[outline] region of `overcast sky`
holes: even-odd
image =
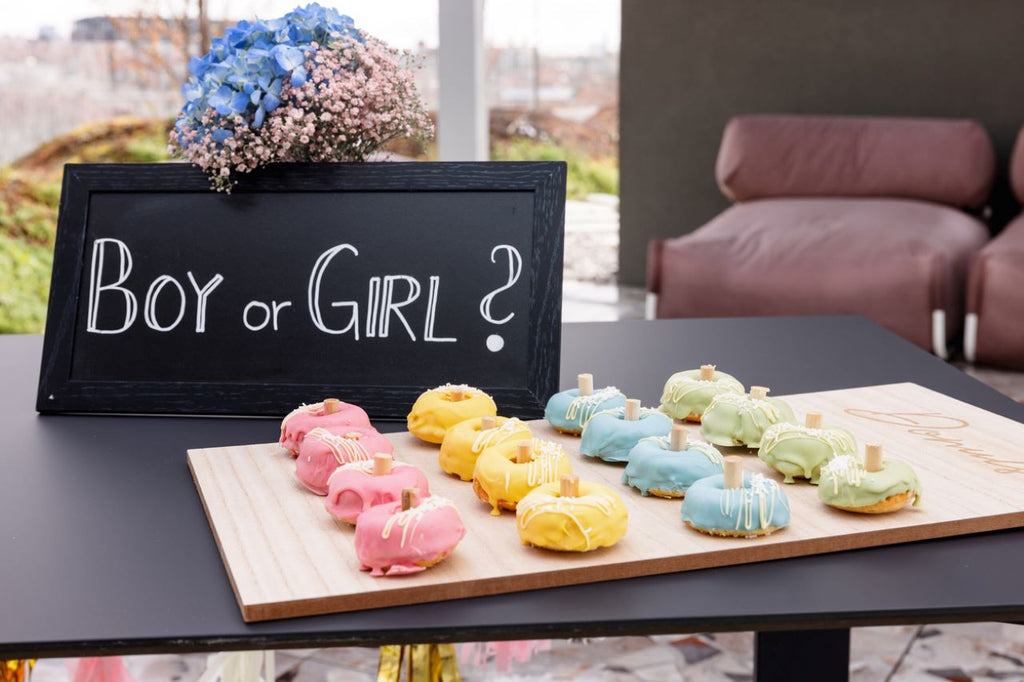
[[[584,54],[600,48],[618,51],[620,28],[619,0],[485,0],[485,37],[488,43],[498,46],[538,46],[544,54]],[[158,7],[168,14],[180,12],[183,0],[40,0],[25,2],[3,0],[0,12],[0,35],[35,37],[42,26],[52,26],[60,36],[69,36],[73,21],[82,17],[106,14],[133,14],[147,7]],[[334,6],[341,12],[352,16],[358,26],[400,48],[413,48],[421,41],[431,46],[437,43],[437,0],[320,0],[320,5]],[[269,18],[279,16],[308,0],[208,0],[211,16],[238,19],[255,16]]]

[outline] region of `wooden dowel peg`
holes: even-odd
[[[751,386],[749,395],[752,399],[759,400],[765,400],[770,389],[766,387],[762,386]]]
[[[812,429],[820,429],[822,426],[822,413],[818,412],[808,412],[806,415],[805,427]]]
[[[407,488],[402,490],[401,495],[401,501],[402,511],[406,511],[418,505],[419,501],[419,490],[415,488]]]
[[[449,392],[449,397],[450,401],[455,402],[459,402],[463,400],[465,396],[463,388],[459,387],[453,387]]]
[[[882,446],[879,444],[865,444],[865,469],[869,472],[876,472],[882,470]]]
[[[341,401],[336,398],[328,398],[323,401],[323,415],[329,415],[340,411],[341,407]]]
[[[392,455],[388,453],[379,452],[374,454],[373,459],[373,476],[385,476],[391,473],[393,465],[393,459]]]
[[[578,380],[579,396],[589,396],[593,394],[594,385],[593,380],[593,375],[590,373],[582,373],[578,375]]]
[[[716,365],[705,364],[700,367],[700,372],[699,379],[702,381],[713,381]]]
[[[688,433],[685,426],[678,424],[673,424],[670,434],[670,446],[672,450],[678,452],[686,449],[688,442]]]
[[[724,489],[737,489],[743,487],[743,477],[742,458],[736,455],[732,455],[724,458],[723,467],[724,465]]]
[[[532,462],[532,451],[533,445],[531,441],[523,440],[516,443],[516,463],[521,464]]]
[[[497,427],[497,418],[494,416],[486,415],[481,417],[481,422],[480,426],[481,430],[488,430],[493,429]]]
[[[560,480],[560,497],[579,497],[579,477],[575,475],[563,475]]]
[[[638,399],[627,399],[626,402],[624,412],[624,417],[626,421],[638,421],[640,416],[641,401]]]

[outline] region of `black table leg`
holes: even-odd
[[[757,632],[755,638],[755,660],[754,665],[756,682],[847,682],[849,675],[850,630],[841,628],[835,629]]]

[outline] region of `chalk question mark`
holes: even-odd
[[[509,289],[518,281],[522,270],[522,257],[516,248],[507,244],[499,244],[492,249],[490,257],[492,263],[498,263],[497,256],[499,252],[505,251],[508,259],[508,278],[505,284],[490,292],[481,299],[479,310],[485,321],[497,325],[503,325],[513,319],[515,313],[511,312],[502,319],[495,319],[490,310],[495,297],[500,293]],[[498,352],[503,348],[505,342],[502,336],[498,334],[493,334],[488,336],[486,343],[487,348],[493,352]]]

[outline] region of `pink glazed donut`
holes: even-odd
[[[361,570],[370,571],[373,576],[392,576],[418,573],[446,558],[465,535],[465,529],[458,511],[450,500],[436,495],[423,498],[418,504],[403,511],[401,501],[371,507],[360,516],[356,528],[354,542]]]
[[[329,479],[327,497],[325,504],[327,511],[336,518],[346,523],[356,524],[361,514],[372,507],[401,500],[402,490],[408,488],[417,489],[422,496],[429,495],[429,483],[424,473],[414,466],[399,462],[392,462],[390,473],[375,476],[373,461],[361,461],[346,464],[336,469]]]
[[[360,407],[333,399],[328,399],[323,402],[300,406],[285,417],[281,424],[280,445],[288,450],[293,457],[297,456],[299,447],[307,433],[315,428],[323,428],[332,431],[349,426],[371,427],[370,421],[365,411]]]
[[[332,431],[318,427],[311,430],[302,441],[296,461],[296,476],[308,489],[318,495],[326,495],[328,490],[328,481],[330,477],[339,466],[352,462],[371,460],[374,454],[380,452],[389,454],[393,453],[393,445],[383,436],[371,427],[346,426]]]

